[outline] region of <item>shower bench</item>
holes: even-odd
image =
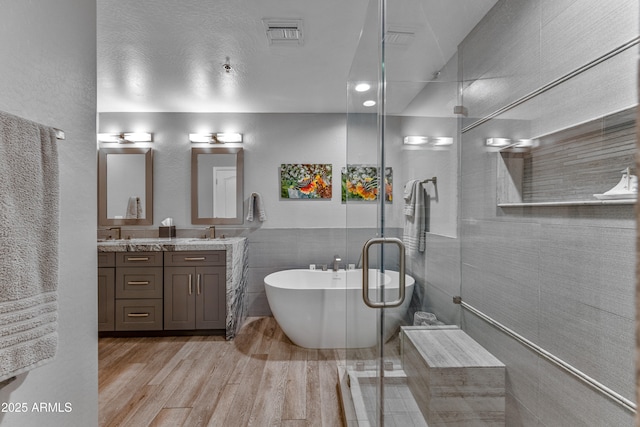
[[[407,326],[401,328],[403,368],[406,374],[409,387],[428,425],[467,426],[505,426],[505,365],[496,358],[457,326]]]

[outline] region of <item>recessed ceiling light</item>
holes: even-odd
[[[371,87],[368,83],[360,83],[355,86],[355,90],[358,92],[364,92],[368,91]]]
[[[364,102],[363,101],[363,105],[366,107],[370,107],[376,105],[376,102],[372,100],[368,100]]]

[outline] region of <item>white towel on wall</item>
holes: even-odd
[[[254,219],[254,211],[257,211],[258,215],[258,219],[262,222],[266,220],[266,215],[261,195],[259,193],[253,192],[249,198],[249,206],[247,218],[246,217],[247,221],[252,222]]]
[[[57,142],[54,129],[0,111],[0,382],[52,361],[57,351],[57,316],[59,195]]]
[[[415,208],[415,204],[416,200],[414,196],[416,186],[419,186],[420,184],[419,180],[411,180],[406,183],[404,187],[404,191],[403,195],[405,203],[403,209],[404,214],[410,216],[414,215]]]
[[[417,180],[413,181],[409,181],[405,186],[405,196],[407,192],[406,190],[409,186],[412,190],[409,198],[405,197],[405,208],[404,207],[405,218],[403,234],[403,239],[408,253],[419,252],[424,252],[426,247],[426,220],[427,204],[428,198],[422,184]]]

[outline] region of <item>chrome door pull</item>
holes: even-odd
[[[127,316],[130,317],[137,317],[135,318],[142,317],[148,317],[149,315],[149,313],[128,313]]]
[[[190,274],[188,275],[189,287],[189,295],[192,295],[192,275]]]
[[[151,283],[148,281],[128,281],[127,284],[130,285],[148,285]]]
[[[200,295],[201,293],[201,274],[197,274],[197,295]]]
[[[373,238],[368,240],[364,245],[362,251],[362,266],[363,270],[362,275],[363,286],[362,287],[363,299],[366,305],[372,308],[390,308],[400,306],[403,302],[405,298],[405,246],[401,239],[395,238],[386,238]],[[392,243],[397,245],[399,249],[399,253],[400,257],[399,262],[400,266],[399,277],[399,296],[397,300],[388,302],[383,301],[379,302],[370,300],[368,295],[369,291],[369,255],[368,251],[371,246],[386,243]]]
[[[203,261],[207,259],[204,257],[185,257],[184,260],[187,261]]]

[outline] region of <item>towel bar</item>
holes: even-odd
[[[433,176],[435,177],[429,178],[431,179],[426,179],[420,182],[422,183],[425,184],[423,183],[433,182],[434,185],[438,184],[437,183],[437,177]]]
[[[434,186],[435,193],[433,198],[434,198],[435,201],[438,201],[438,195],[437,178],[435,175],[434,177],[427,179],[424,180],[419,183],[424,184],[429,182],[432,182]]]

